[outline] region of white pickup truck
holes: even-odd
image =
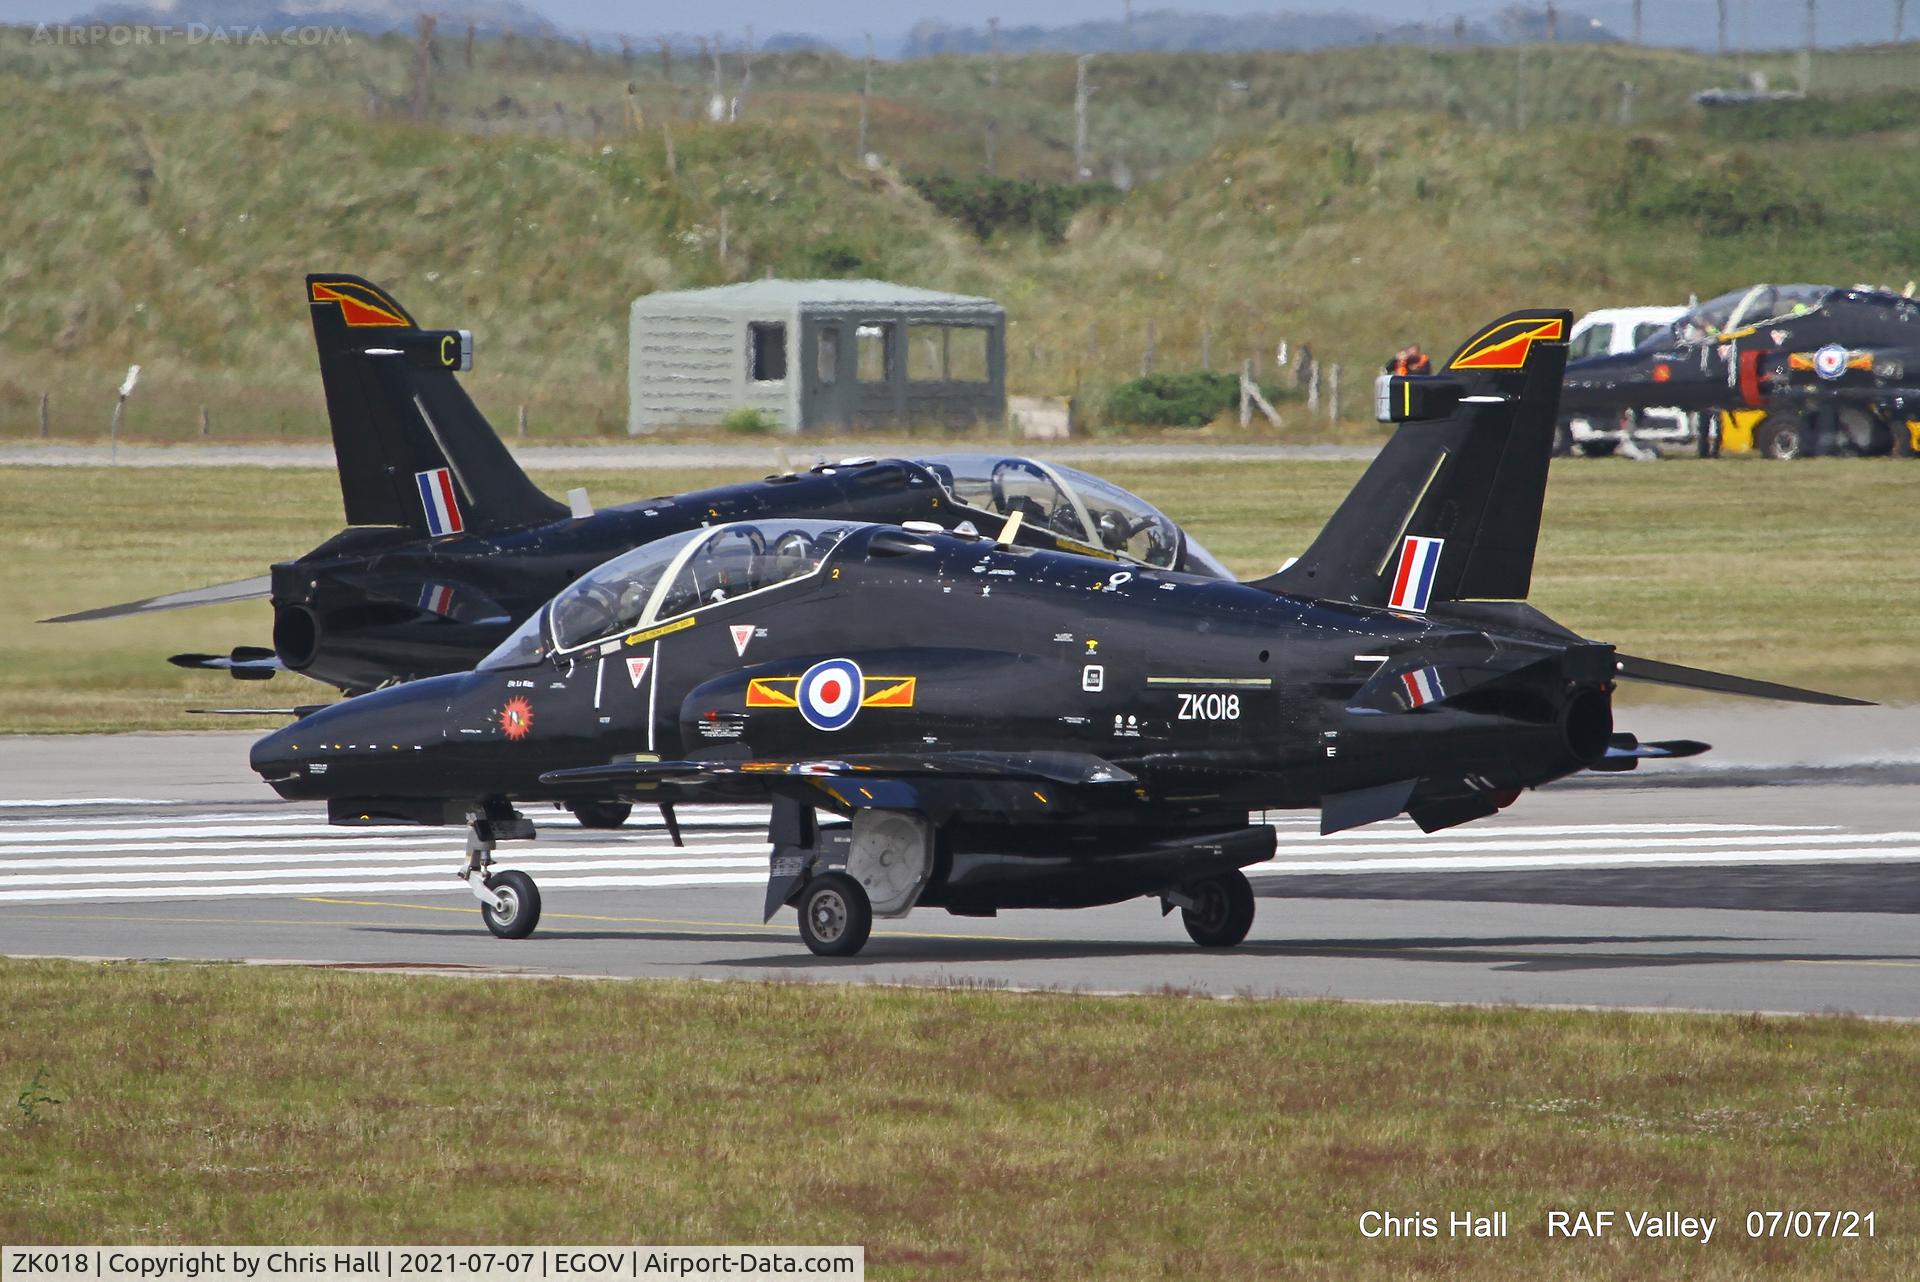
[[[1659,444],[1677,445],[1694,443],[1697,434],[1691,417],[1680,409],[1654,408],[1623,414],[1620,419],[1597,420],[1582,416],[1563,417],[1555,428],[1554,455],[1608,456],[1618,452],[1637,457],[1656,457]],[[1654,336],[1663,334],[1688,311],[1685,306],[1647,306],[1596,310],[1582,316],[1574,325],[1568,359],[1630,352]]]

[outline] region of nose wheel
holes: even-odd
[[[466,864],[458,874],[481,905],[484,924],[495,937],[506,939],[525,939],[536,929],[541,912],[541,896],[531,876],[519,870],[493,871],[493,849],[499,840],[532,840],[536,834],[530,821],[503,806],[498,814],[474,814],[470,820]]]
[[[487,876],[484,885],[493,894],[494,904],[481,903],[483,919],[491,934],[503,939],[523,939],[531,935],[538,923],[541,912],[541,895],[533,879],[525,873],[517,870],[507,870]]]

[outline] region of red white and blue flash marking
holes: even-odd
[[[418,604],[420,609],[444,616],[451,617],[454,594],[454,589],[448,585],[430,584],[423,585]]]
[[[803,717],[813,728],[824,731],[837,731],[851,723],[860,709],[864,682],[862,670],[851,660],[836,658],[813,664],[800,678],[797,684],[797,703]]]
[[[436,537],[461,532],[465,527],[455,494],[449,468],[439,468],[416,473],[415,478],[422,502],[429,534]]]
[[[1391,608],[1424,613],[1427,609],[1438,564],[1445,540],[1410,535],[1405,539],[1389,602]]]
[[[1430,665],[1416,671],[1402,674],[1401,680],[1411,708],[1417,708],[1447,697],[1438,669]]]

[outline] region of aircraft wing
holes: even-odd
[[[268,597],[271,591],[271,575],[261,575],[245,579],[156,596],[136,601],[90,609],[42,620],[49,623],[63,623],[96,620],[208,605],[225,604]]]
[[[1817,691],[1735,675],[1621,654],[1617,656],[1618,672],[1621,678],[1696,690],[1778,701],[1833,706],[1875,706],[1871,701]]]

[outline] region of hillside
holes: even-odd
[[[992,108],[1000,173],[1056,181],[1071,143],[1071,59],[1002,58],[999,96],[981,94],[982,60],[945,58],[880,67],[868,114],[873,166],[854,161],[858,64],[820,53],[757,59],[740,123],[698,121],[700,69],[634,55],[635,125],[626,114],[622,58],[549,42],[479,40],[469,72],[461,39],[441,40],[425,119],[407,111],[410,44],[396,37],[332,48],[154,51],[0,44],[0,97],[13,127],[0,137],[0,435],[32,435],[41,393],[52,395],[55,436],[99,433],[127,364],[146,367],[127,425],[138,436],[192,435],[204,403],[220,436],[309,435],[323,429],[298,279],[316,267],[354,270],[386,282],[426,323],[478,330],[477,397],[504,425],[524,403],[536,434],[615,432],[624,421],[624,305],[639,292],[772,275],[872,275],[999,296],[1011,310],[1010,373],[1016,391],[1089,394],[1138,371],[1149,321],[1159,369],[1197,365],[1204,332],[1216,366],[1302,342],[1359,374],[1409,339],[1445,347],[1476,322],[1521,303],[1679,301],[1763,277],[1903,282],[1920,271],[1920,95],[1864,92],[1725,117],[1700,112],[1685,97],[1736,69],[1689,55],[1602,46],[1102,58],[1091,154],[1104,170],[1124,162],[1143,182],[1078,214],[1062,240],[1003,231],[984,243],[915,194],[914,177],[979,171],[973,127]],[[1814,78],[1872,87],[1912,57],[1910,46],[1821,58]],[[1632,127],[1616,125],[1621,80],[1637,82]]]

